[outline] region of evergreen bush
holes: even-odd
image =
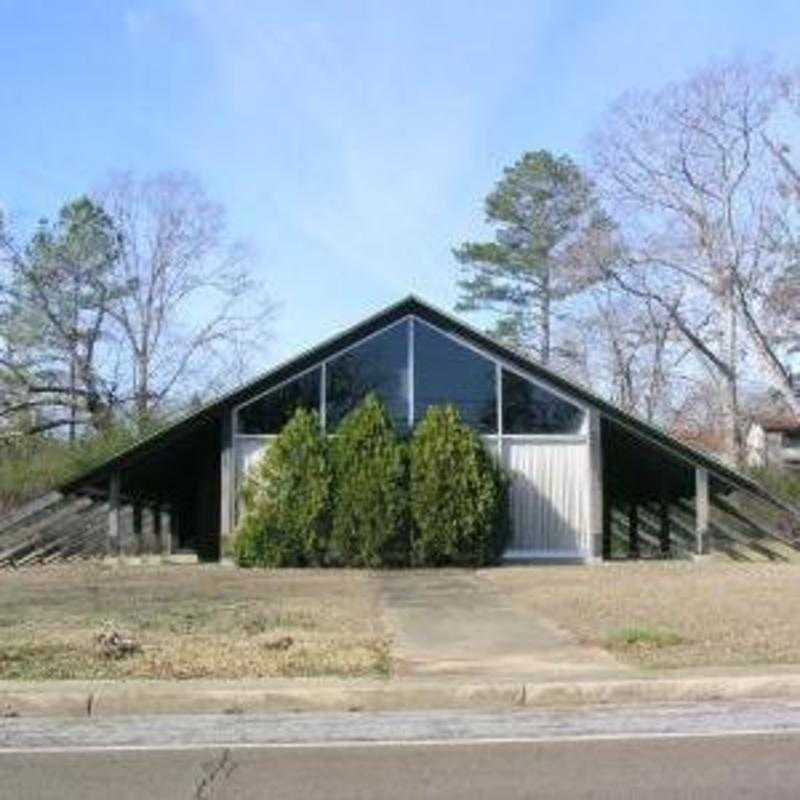
[[[507,482],[501,470],[486,451],[479,438],[462,420],[454,406],[432,406],[413,433],[410,448],[410,503],[413,522],[413,540],[412,559],[415,564],[437,566],[449,564],[478,566],[496,562],[503,552],[509,530],[506,497]]]
[[[409,559],[407,461],[406,448],[396,435],[386,410],[376,395],[371,393],[339,425],[331,447],[334,482],[331,549],[334,562],[350,566],[396,566],[407,564]]]
[[[266,566],[270,567],[319,565],[323,563],[327,549],[330,526],[330,502],[331,480],[326,439],[320,427],[317,413],[299,408],[266,451],[256,462],[244,480],[241,496],[243,508],[235,534],[234,551],[237,562],[242,566]]]

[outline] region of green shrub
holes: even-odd
[[[348,565],[374,567],[407,564],[409,556],[407,466],[406,447],[398,440],[386,411],[378,398],[371,394],[340,423],[332,444],[332,458],[334,481],[331,546],[334,562]]]
[[[271,445],[257,461],[244,480],[241,495],[243,508],[235,534],[234,551],[237,562],[243,566],[294,566],[317,565],[323,563],[328,543],[330,515],[330,495],[331,481],[326,441],[315,412],[298,409]]]
[[[800,504],[800,471],[790,468],[769,467],[750,470],[752,477],[779,498],[796,505]]]
[[[422,565],[467,564],[476,566],[496,562],[504,550],[508,529],[508,517],[506,499],[506,479],[484,448],[478,436],[462,422],[456,409],[451,406],[435,406],[430,408],[413,433],[411,444],[410,502],[414,526],[412,556],[414,563]]]
[[[656,649],[679,645],[684,642],[683,637],[673,631],[643,626],[612,630],[606,637],[606,645],[611,648],[644,647]]]

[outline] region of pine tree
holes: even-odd
[[[494,311],[498,316],[492,333],[514,345],[533,352],[544,365],[551,360],[555,305],[584,287],[591,277],[573,258],[577,242],[597,227],[608,224],[598,208],[589,182],[568,156],[555,157],[546,150],[527,153],[511,167],[504,170],[503,176],[485,202],[486,222],[496,229],[494,241],[464,243],[453,251],[465,276],[458,283],[461,292],[457,311]]]

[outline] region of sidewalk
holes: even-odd
[[[295,679],[273,679],[238,681],[120,681],[0,682],[0,717],[104,717],[117,715],[217,713],[226,714],[302,711],[385,711],[437,709],[504,709],[570,707],[584,705],[760,699],[800,700],[800,670],[775,669],[764,671],[688,671],[655,674],[633,673],[629,678],[581,679],[536,682],[391,679],[383,681]]]
[[[520,683],[585,679],[625,678],[631,674],[631,667],[620,662],[603,649],[582,644],[548,620],[524,612],[512,604],[509,595],[500,591],[490,582],[471,572],[452,570],[406,570],[376,574],[383,605],[383,620],[391,636],[394,673],[398,678],[435,679],[447,678],[463,682],[516,681]]]

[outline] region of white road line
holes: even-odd
[[[438,747],[454,747],[479,745],[544,744],[574,743],[600,741],[623,741],[681,739],[707,739],[780,735],[800,736],[800,728],[791,728],[777,728],[675,732],[596,734],[532,737],[436,739],[385,740],[350,740],[307,742],[277,742],[255,743],[226,742],[182,744],[144,745],[115,745],[40,747],[0,747],[0,756],[22,754],[66,754],[124,752],[172,752],[214,750],[295,749],[344,749],[429,746]]]

